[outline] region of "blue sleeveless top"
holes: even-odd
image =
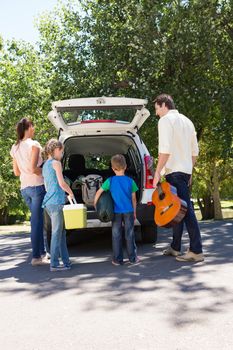
[[[42,208],[45,208],[46,206],[51,204],[56,205],[61,205],[65,204],[66,197],[65,192],[60,186],[57,178],[56,173],[51,163],[55,160],[53,159],[49,159],[44,163],[42,171],[42,176],[43,174],[45,184],[46,192],[42,205]]]

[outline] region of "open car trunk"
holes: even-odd
[[[112,170],[110,161],[112,156],[116,154],[122,154],[126,157],[127,166],[126,175],[134,179],[139,189],[137,193],[137,200],[140,201],[141,195],[143,170],[140,157],[139,152],[135,143],[133,137],[125,135],[109,135],[105,136],[100,135],[96,136],[84,136],[80,137],[74,136],[65,140],[64,144],[63,173],[71,182],[71,186],[78,177],[93,174],[102,176],[104,182],[109,177],[114,176],[114,172]],[[82,204],[82,191],[77,189],[74,192],[77,202]],[[88,211],[93,213],[93,208],[89,207]]]
[[[96,98],[82,98],[59,101],[54,102],[52,105],[52,110],[48,115],[49,119],[59,132],[61,137],[68,134],[80,136],[100,134],[125,134],[129,132],[132,134],[136,134],[150,115],[149,111],[145,107],[147,103],[147,100],[133,98],[117,97],[100,97]]]

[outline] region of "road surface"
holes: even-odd
[[[233,220],[214,222],[202,222],[201,227],[206,259],[204,263],[179,263],[171,257],[165,257],[160,254],[171,238],[170,230],[160,230],[158,242],[155,247],[150,245],[138,245],[138,253],[141,258],[141,264],[137,266],[125,266],[115,267],[111,265],[111,232],[101,236],[94,237],[71,248],[70,252],[73,266],[71,271],[51,273],[48,266],[38,267],[30,267],[30,248],[29,233],[24,233],[25,228],[14,226],[0,229],[0,349],[5,350],[115,350],[158,350],[169,349],[180,350],[197,349],[201,350],[218,349],[224,350],[233,349]],[[188,239],[185,233],[183,240],[185,250],[188,246]]]

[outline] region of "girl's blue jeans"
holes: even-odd
[[[60,205],[48,204],[45,209],[50,217],[51,219],[52,234],[51,238],[50,253],[50,263],[51,267],[58,267],[59,265],[59,257],[60,257],[64,265],[69,265],[70,263],[69,257],[66,240],[66,232],[64,228],[63,205]]]

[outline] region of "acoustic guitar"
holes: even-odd
[[[155,210],[154,217],[155,222],[158,226],[167,227],[167,228],[172,227],[177,224],[181,222],[185,215],[187,211],[187,203],[183,200],[180,199],[177,195],[177,191],[175,187],[170,185],[168,182],[164,181],[165,182],[158,183],[157,188],[153,193],[152,197],[152,201],[155,206]]]

